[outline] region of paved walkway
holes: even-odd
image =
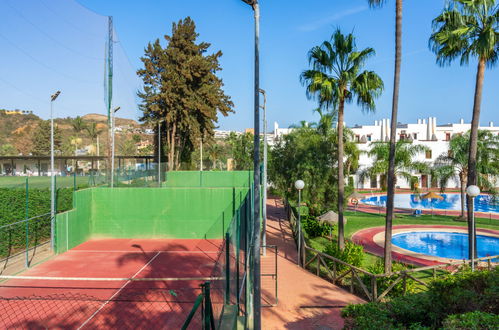
[[[312,274],[296,265],[297,255],[295,242],[293,240],[289,223],[286,219],[284,208],[280,200],[269,198],[267,205],[267,245],[278,245],[278,305],[273,307],[263,307],[262,312],[262,323],[263,329],[315,329],[313,330],[339,329],[343,328],[343,320],[340,315],[341,308],[351,303],[363,303],[362,299]],[[262,286],[262,295],[268,295],[270,289]],[[272,254],[267,254],[266,258],[273,258]]]

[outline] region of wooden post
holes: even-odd
[[[351,276],[350,291],[352,294],[354,291],[354,271],[355,270],[351,269]]]
[[[371,277],[372,295],[372,302],[377,302],[377,278],[374,276]]]
[[[436,268],[433,268],[433,279],[436,279]]]
[[[321,258],[319,254],[317,254],[317,258],[316,260],[317,264],[316,271],[316,275],[319,276],[320,274],[320,262]]]
[[[406,293],[407,287],[407,277],[405,271],[402,275],[403,277],[403,295],[407,294]]]

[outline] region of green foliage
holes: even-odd
[[[26,193],[25,189],[18,189],[0,188],[0,226],[4,226],[18,221],[26,219]],[[0,229],[0,257],[24,248],[26,244],[26,223],[21,223]],[[45,214],[50,213],[50,190],[46,188],[42,189],[29,189],[28,217],[31,218]],[[29,243],[31,247],[36,243],[47,239],[50,235],[50,216],[43,216],[29,222],[28,230],[30,234],[30,239]],[[62,212],[72,208],[72,188],[61,188],[57,190],[56,198],[57,200],[57,211]]]
[[[154,42],[147,45],[144,55],[141,59],[145,67],[137,72],[144,82],[144,89],[137,94],[142,100],[140,107],[143,112],[142,120],[156,124],[162,119],[161,128],[166,141],[167,156],[170,169],[178,169],[181,163],[190,161],[192,152],[201,139],[206,140],[213,136],[215,126],[218,121],[218,114],[226,116],[233,111],[233,104],[229,96],[224,93],[222,79],[216,75],[221,69],[219,62],[222,52],[218,51],[212,54],[206,54],[211,44],[204,42],[197,42],[198,34],[193,20],[188,17],[172,24],[172,36],[164,35],[167,44],[164,48],[158,39]]]
[[[429,171],[428,163],[416,161],[418,155],[431,149],[423,145],[414,144],[411,142],[404,140],[397,140],[395,147],[395,181],[397,177],[403,177],[409,182],[411,182],[414,172],[421,173],[425,173]],[[370,167],[363,170],[360,174],[360,180],[363,181],[374,176],[381,175],[381,186],[387,188],[387,176],[389,160],[389,142],[371,142],[368,154],[373,160],[373,165]]]
[[[334,227],[326,223],[321,224],[315,217],[308,216],[302,218],[302,227],[304,231],[308,234],[309,238],[328,236]]]
[[[449,317],[450,315],[467,313],[476,311],[498,315],[499,309],[499,267],[489,271],[465,272],[447,276],[430,283],[428,291],[394,298],[387,302],[372,303],[361,305],[349,305],[342,311],[342,315],[346,320],[346,329],[373,329],[369,324],[373,324],[379,329],[420,329],[424,327],[434,329],[447,326],[451,329],[460,329],[461,324],[475,325],[479,326],[483,320],[497,323],[497,319],[491,321],[489,316],[474,314]]]
[[[234,159],[235,165],[235,170],[249,170],[253,168],[254,139],[254,135],[248,132],[240,135],[238,135],[233,132],[232,131],[225,141],[230,147],[230,149],[228,153],[230,157]],[[259,149],[262,150],[262,148]]]
[[[407,293],[411,293],[415,292],[416,288],[416,281],[406,277],[405,286],[402,280],[394,286],[389,293],[388,296],[392,297],[401,296]],[[399,276],[397,275],[392,275],[394,276],[384,277],[377,279],[377,287],[378,293],[384,292]],[[385,273],[384,268],[384,262],[382,259],[378,259],[375,264],[368,266],[366,270],[374,274],[381,274]],[[409,268],[403,264],[394,262],[392,265],[392,272],[397,272],[405,270]],[[363,275],[363,281],[367,286],[371,285],[371,277]]]
[[[441,154],[435,161],[436,173],[439,179],[440,186],[444,188],[448,185],[449,181],[454,180],[456,176],[459,177],[461,186],[466,186],[466,182],[468,170],[468,162],[470,138],[469,130],[466,134],[453,136],[449,143],[449,152]],[[495,185],[489,178],[499,174],[499,137],[488,131],[478,130],[477,155],[477,161],[476,165],[479,175],[477,179],[481,190],[487,190],[495,193]]]
[[[477,311],[461,314],[451,315],[444,320],[443,325],[443,329],[462,330],[474,330],[499,329],[499,315]]]
[[[345,241],[345,246],[343,250],[339,249],[338,245],[336,243],[332,243],[326,247],[324,252],[329,255],[336,258],[341,260],[353,266],[360,267],[362,264],[364,256],[364,250],[362,245],[358,245],[350,241]],[[341,264],[337,264],[336,267],[338,271],[342,271],[348,269],[348,267]],[[333,263],[331,260],[327,260],[328,266],[333,267]]]
[[[16,148],[11,144],[2,144],[0,147],[0,156],[12,156],[17,154],[18,152]]]
[[[497,37],[499,34],[499,26],[498,22],[499,12],[499,7],[494,0],[475,0],[471,1],[457,0],[451,0],[441,14],[433,20],[433,33],[430,38],[429,42],[431,50],[437,55],[437,63],[442,66],[450,64],[454,60],[459,58],[461,66],[469,63],[470,58],[477,58],[484,61],[490,66],[496,65],[499,55],[499,49],[497,45]]]
[[[32,137],[32,141],[33,145],[32,152],[33,155],[50,155],[50,142],[51,128],[50,121],[48,120],[46,121],[41,121],[35,131]],[[60,150],[61,144],[61,133],[57,125],[54,124],[54,147],[55,151]]]

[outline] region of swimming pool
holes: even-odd
[[[442,200],[438,199],[422,199],[419,194],[395,194],[394,204],[396,208],[417,209],[430,209],[455,210],[461,210],[461,198],[460,194],[454,193],[448,193],[446,194],[440,194],[444,197]],[[499,213],[499,201],[493,200],[492,196],[486,195],[480,195],[475,198],[475,206],[474,204],[475,211],[484,212]],[[360,202],[365,204],[386,207],[386,195],[379,195],[377,196],[372,196],[361,200]]]
[[[458,260],[463,259],[468,259],[468,235],[463,233],[449,232],[443,232],[424,231],[420,232],[406,232],[393,235],[392,239],[392,243],[400,248],[427,255]],[[478,257],[484,257],[488,256],[499,255],[499,238],[490,236],[477,235],[477,249]]]

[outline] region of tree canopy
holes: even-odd
[[[206,54],[211,44],[204,42],[197,42],[198,34],[193,20],[189,17],[172,24],[172,36],[165,35],[166,47],[162,46],[159,39],[147,45],[144,55],[141,59],[145,67],[136,72],[143,79],[144,89],[137,94],[142,100],[140,107],[143,112],[142,120],[152,123],[163,121],[162,128],[162,134],[165,138],[169,169],[178,169],[182,161],[189,161],[195,145],[199,143],[200,139],[206,140],[213,136],[219,113],[226,116],[233,111],[233,104],[229,96],[224,93],[222,80],[216,75],[221,69],[219,62],[222,52],[218,51],[211,54]]]

